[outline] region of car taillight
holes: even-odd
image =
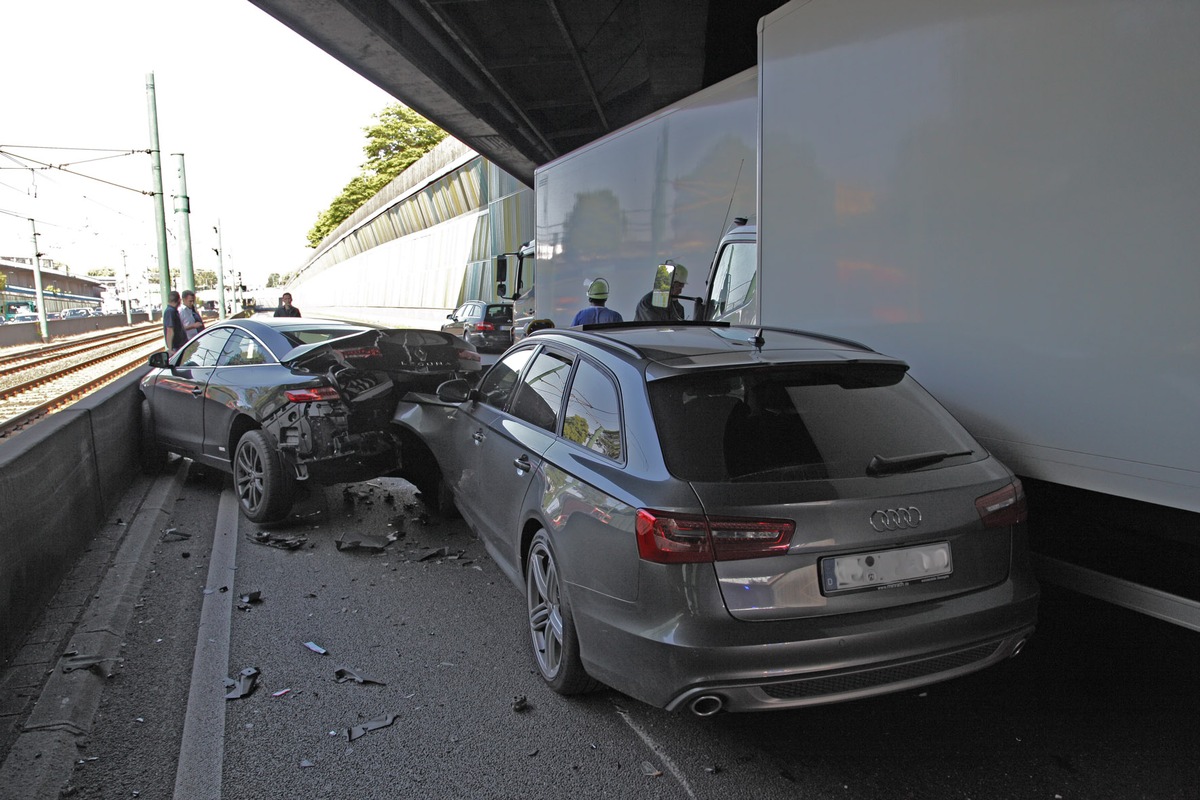
[[[364,347],[362,348],[356,348],[336,350],[338,353],[347,358],[382,358],[382,351],[377,347]]]
[[[480,321],[473,326],[476,331],[494,331],[495,327],[492,323],[485,321]]]
[[[306,389],[286,390],[285,395],[289,402],[300,403],[335,400],[339,399],[339,395],[335,387],[323,386]]]
[[[788,551],[795,527],[792,520],[759,520],[675,514],[639,509],[636,522],[636,532],[640,558],[658,563],[692,563],[756,558],[782,554]]]
[[[1012,483],[1001,489],[979,498],[975,502],[976,507],[985,528],[1005,527],[1024,522],[1027,518],[1027,504],[1021,480],[1014,478]]]

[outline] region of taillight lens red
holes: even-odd
[[[495,326],[491,323],[486,321],[482,321],[474,324],[474,329],[477,331],[495,331]]]
[[[764,557],[787,553],[796,526],[792,520],[759,520],[676,514],[639,509],[636,524],[639,557],[657,563],[693,563],[734,560]]]
[[[979,498],[975,502],[976,507],[985,528],[1005,527],[1024,522],[1027,518],[1027,504],[1021,480],[1014,478],[1012,483],[1001,489]]]
[[[316,387],[305,389],[286,390],[285,395],[289,402],[300,403],[336,400],[340,398],[336,388],[326,386],[324,387]]]
[[[337,350],[338,353],[347,358],[382,358],[382,351],[377,347],[364,347],[362,348],[356,348]]]

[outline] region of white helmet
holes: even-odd
[[[604,278],[596,278],[590,282],[587,291],[587,295],[590,300],[607,300],[609,293],[609,284]]]

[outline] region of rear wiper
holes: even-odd
[[[876,476],[910,471],[941,462],[946,459],[959,456],[965,456],[973,454],[972,449],[958,452],[935,451],[894,457],[873,456],[867,467],[866,473],[870,476]]]

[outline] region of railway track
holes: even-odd
[[[0,361],[0,442],[49,414],[59,410],[85,395],[145,364],[149,354],[162,349],[162,336],[157,326],[149,326],[133,332],[125,331],[117,335],[90,338],[85,344],[77,341],[54,347],[51,353],[35,348],[22,354],[23,358],[7,357]]]

